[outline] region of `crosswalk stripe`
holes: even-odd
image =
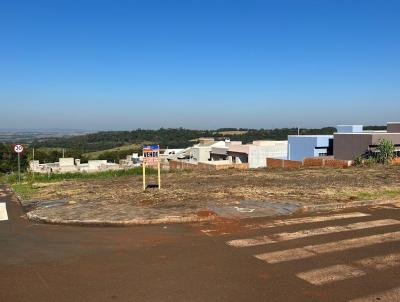
[[[400,302],[400,287],[398,287],[392,289],[374,294],[364,297],[353,299],[348,302],[368,302],[385,301],[396,302]]]
[[[390,232],[381,234],[349,239],[328,243],[315,245],[311,245],[300,248],[291,249],[280,251],[271,252],[255,255],[255,257],[266,262],[271,264],[311,257],[317,255],[326,253],[343,251],[356,248],[364,247],[387,242],[400,241],[400,232]]]
[[[356,265],[359,266],[369,269],[376,270],[381,270],[393,267],[400,266],[400,253],[394,253],[386,255],[371,257],[362,259],[355,262]]]
[[[351,213],[346,213],[329,215],[309,217],[296,218],[283,220],[276,220],[265,224],[253,225],[255,224],[250,224],[245,227],[249,228],[270,228],[282,226],[294,225],[299,224],[312,223],[330,221],[344,219],[356,218],[363,217],[372,216],[369,214],[358,212],[353,212]]]
[[[236,247],[248,247],[269,244],[282,241],[304,238],[313,236],[322,235],[359,230],[370,228],[400,224],[400,221],[392,219],[386,219],[380,220],[354,223],[341,226],[330,226],[321,228],[304,230],[293,232],[286,232],[272,235],[268,236],[259,236],[254,238],[244,239],[239,239],[228,241],[227,244]]]
[[[4,203],[0,203],[0,221],[8,220],[8,216],[6,208],[6,204]]]
[[[366,273],[360,269],[347,265],[336,265],[314,270],[313,270],[297,274],[297,277],[310,283],[314,285],[322,285],[344,280],[355,277],[359,277],[365,275]]]
[[[366,270],[375,270],[377,271],[394,267],[400,266],[400,253],[394,253],[392,254],[384,255],[367,258],[362,259],[357,261],[350,265],[341,265],[341,264],[313,270],[303,272],[296,274],[299,278],[304,280],[314,285],[322,285],[361,276],[366,275]]]

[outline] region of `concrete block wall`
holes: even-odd
[[[180,161],[172,160],[170,161],[169,162],[169,169],[173,171],[174,170],[193,170],[212,171],[230,169],[248,169],[249,167],[248,163],[237,164],[231,163],[233,164],[218,164],[218,165],[210,163],[199,163],[197,164]]]
[[[229,169],[248,169],[249,167],[248,163],[236,164],[221,164],[217,165],[205,163],[200,163],[198,164],[198,168],[199,170],[208,171],[224,170]]]

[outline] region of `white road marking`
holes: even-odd
[[[215,230],[199,230],[202,232],[206,235],[209,236],[213,236],[213,234],[209,234],[217,231]]]
[[[363,217],[372,216],[369,214],[358,212],[353,212],[351,213],[346,213],[329,215],[321,216],[308,217],[288,219],[278,220],[273,221],[269,223],[258,225],[250,224],[245,227],[252,228],[271,228],[275,227],[293,225],[297,224],[310,223],[330,221],[342,219],[356,218]]]
[[[317,269],[297,274],[297,277],[310,283],[314,285],[322,285],[332,283],[338,281],[345,280],[350,278],[362,276],[366,274],[365,272],[358,268],[347,265],[336,265],[318,269]]]
[[[364,297],[354,299],[349,301],[350,302],[374,302],[378,301],[387,302],[400,302],[400,287],[398,287],[382,292],[381,292]]]
[[[288,240],[304,238],[313,236],[329,234],[338,233],[371,228],[382,226],[386,226],[400,224],[400,221],[391,219],[386,219],[382,220],[378,220],[365,222],[361,222],[340,226],[331,226],[322,228],[303,230],[295,232],[288,232],[270,235],[271,236],[259,236],[254,238],[246,239],[240,239],[228,241],[227,244],[236,247],[248,247],[269,244]]]
[[[234,207],[238,212],[245,213],[251,213],[255,211],[255,209],[247,208],[241,208],[236,206]]]
[[[226,242],[229,245],[235,247],[250,247],[255,246],[268,244],[275,243],[278,241],[271,238],[273,236],[258,236],[258,237],[246,239],[237,239]]]
[[[319,269],[316,269],[296,274],[296,276],[314,285],[322,285],[332,283],[339,281],[366,275],[368,270],[375,270],[377,271],[394,267],[400,266],[400,252],[391,254],[366,258],[356,261],[350,265],[336,265]]]
[[[8,220],[8,216],[7,212],[6,205],[5,203],[0,203],[0,221],[3,221]]]
[[[379,270],[387,269],[393,267],[400,266],[400,253],[394,253],[386,255],[371,257],[362,259],[355,262],[356,266],[361,266],[368,269]]]
[[[255,257],[266,262],[271,264],[293,260],[299,260],[297,259],[307,258],[321,254],[343,251],[356,248],[364,247],[387,242],[400,241],[400,232],[391,232],[387,233],[356,238],[343,240],[324,244],[312,245],[307,246],[300,248],[291,249],[282,251],[278,251],[266,253],[255,255]]]

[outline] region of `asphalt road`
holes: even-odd
[[[212,223],[184,225],[147,226],[112,228],[45,225],[28,222],[13,195],[0,185],[0,203],[6,203],[7,218],[0,220],[0,301],[308,301],[400,301],[400,208],[393,206],[351,209],[343,212],[306,214],[282,218],[255,219],[239,222],[220,221]]]

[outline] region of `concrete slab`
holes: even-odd
[[[240,204],[236,205],[224,205],[224,206],[212,204],[208,205],[208,210],[213,212],[222,217],[236,219],[266,217],[280,215],[287,215],[293,213],[299,209],[302,206],[296,203],[285,202],[263,201],[255,201],[249,200],[240,202]]]

